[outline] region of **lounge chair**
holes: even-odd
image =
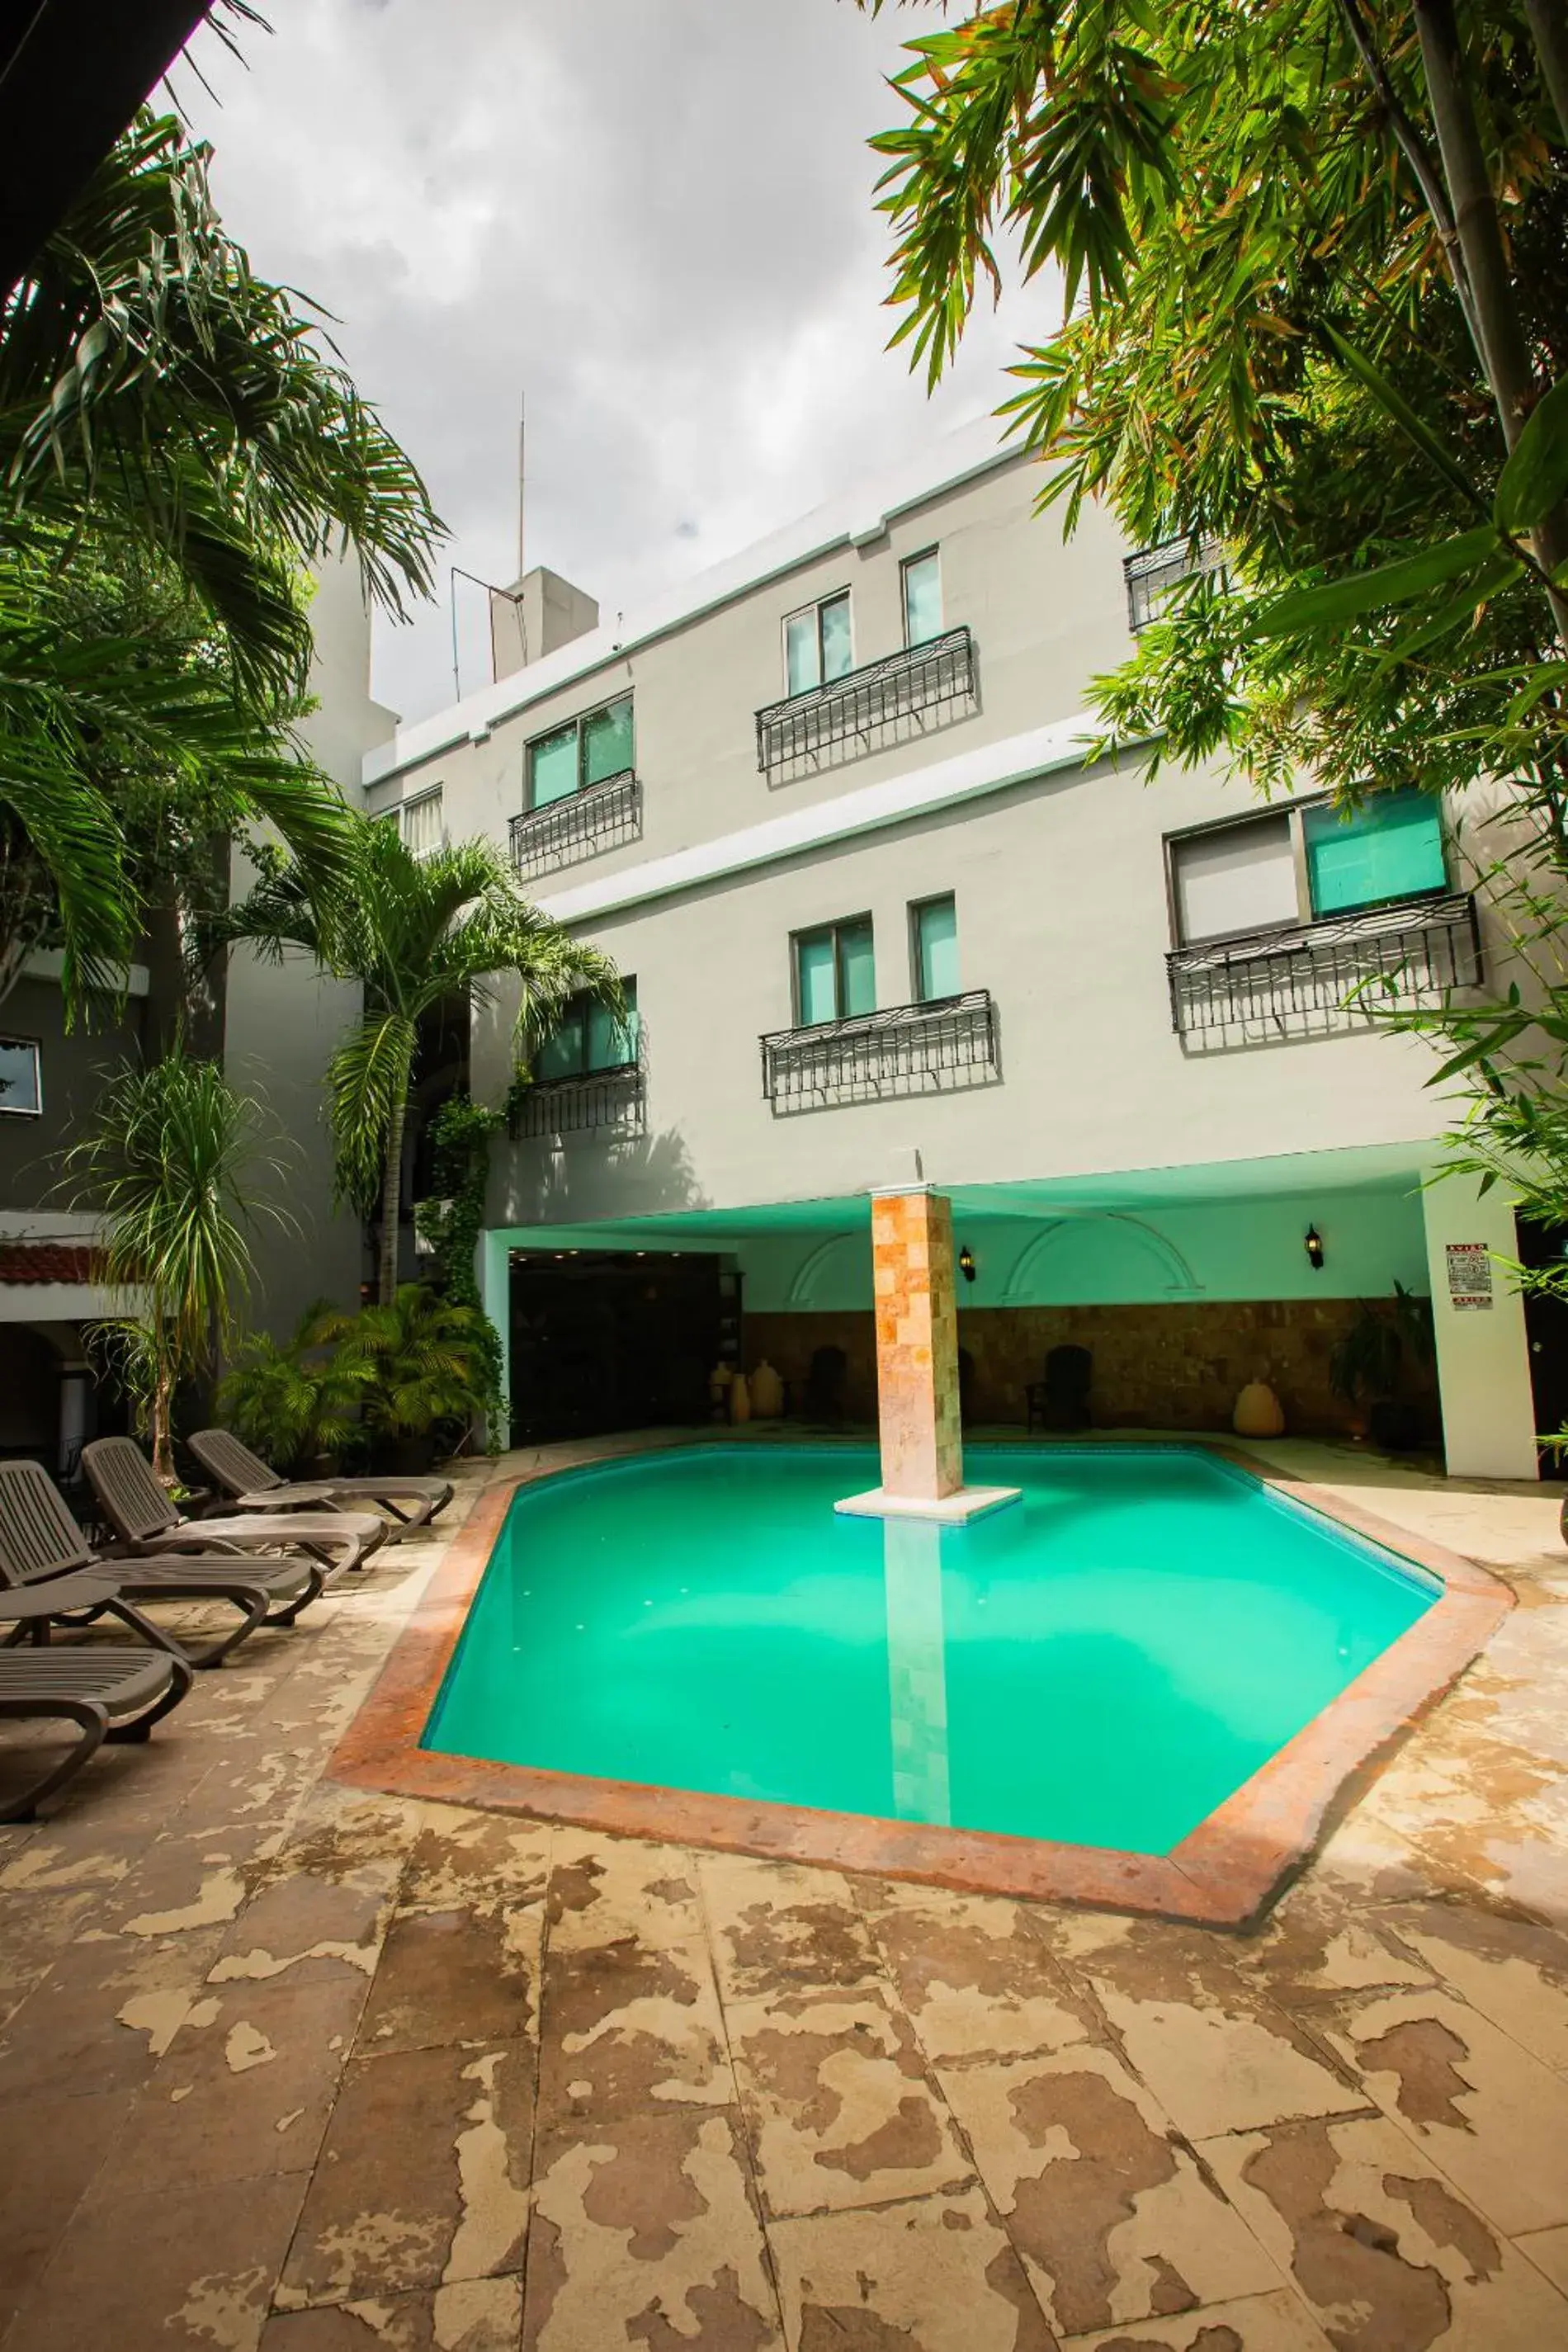
[[[82,1447],[81,1464],[101,1509],[116,1534],[115,1554],[229,1551],[242,1553],[279,1548],[306,1551],[331,1570],[358,1570],[385,1538],[386,1524],[376,1513],[324,1512],[264,1518],[238,1516],[195,1520],[183,1517],[135,1441],[127,1435],[95,1440]]]
[[[40,1801],[80,1770],[106,1737],[111,1740],[144,1740],[156,1722],[184,1697],[194,1681],[191,1664],[174,1644],[123,1599],[107,1570],[96,1570],[52,1580],[47,1591],[0,1589],[0,1620],[16,1620],[16,1629],[0,1653],[0,1720],[70,1722],[81,1734],[66,1756],[16,1794],[0,1798],[0,1822],[30,1820]],[[58,1615],[79,1609],[94,1617],[111,1612],[149,1643],[149,1653],[136,1656],[107,1644],[47,1646],[49,1625]],[[33,1647],[10,1646],[30,1634]]]
[[[237,1511],[285,1512],[315,1506],[337,1508],[369,1503],[389,1517],[388,1540],[395,1540],[428,1524],[450,1501],[456,1489],[452,1482],[435,1477],[389,1475],[328,1478],[321,1481],[287,1482],[228,1430],[212,1429],[197,1433],[189,1439],[190,1451]]]
[[[0,1616],[22,1590],[58,1599],[57,1615],[83,1606],[78,1599],[58,1600],[59,1589],[87,1570],[99,1573],[109,1591],[133,1602],[227,1601],[242,1612],[238,1626],[189,1658],[198,1667],[215,1667],[259,1624],[288,1625],[321,1591],[327,1572],[316,1559],[262,1560],[235,1557],[224,1561],[173,1557],[105,1562],[98,1559],[42,1465],[29,1461],[0,1462]]]

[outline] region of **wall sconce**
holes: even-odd
[[[1304,1245],[1309,1261],[1315,1272],[1322,1269],[1325,1255],[1322,1238],[1314,1225],[1309,1227],[1304,1239]]]
[[[958,1267],[966,1282],[973,1283],[976,1277],[976,1268],[974,1256],[966,1244],[961,1248],[958,1258]]]

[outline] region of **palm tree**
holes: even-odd
[[[68,996],[130,955],[142,910],[121,822],[117,778],[129,763],[206,796],[211,813],[228,823],[256,814],[273,821],[297,853],[329,868],[343,845],[342,803],[291,740],[310,654],[307,575],[310,563],[346,546],[357,553],[367,593],[393,612],[431,591],[433,546],[442,530],[416,470],[360,397],[303,299],[258,278],[218,220],[208,184],[209,152],[173,118],[143,113],[92,177],[0,310],[0,979],[48,920],[65,951]],[[132,596],[127,626],[90,625],[94,568],[146,583],[153,604],[174,591],[191,616],[185,630],[142,626]]]
[[[338,1192],[368,1216],[381,1201],[378,1302],[391,1307],[396,1297],[401,1162],[421,1019],[455,1000],[474,1006],[494,1001],[503,978],[521,982],[513,1038],[520,1066],[570,998],[585,992],[617,1014],[625,1011],[618,979],[611,961],[539,912],[524,897],[510,862],[491,843],[479,838],[417,857],[405,845],[394,824],[354,818],[345,874],[324,889],[299,860],[270,857],[257,886],[216,927],[219,940],[245,940],[278,961],[289,944],[305,950],[332,976],[358,982],[364,992],[362,1017],[331,1055],[327,1078]]]
[[[104,1279],[129,1309],[121,1328],[119,1353],[143,1390],[157,1475],[172,1484],[171,1407],[177,1382],[194,1370],[214,1364],[252,1278],[251,1235],[263,1217],[287,1224],[287,1213],[251,1191],[253,1169],[282,1173],[281,1163],[259,1149],[250,1105],[228,1084],[217,1064],[190,1056],[178,1037],[151,1067],[128,1063],[111,1076],[99,1100],[92,1130],[64,1155],[68,1180],[74,1180],[76,1203],[99,1214]]]

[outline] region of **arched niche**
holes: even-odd
[[[1156,1226],[1123,1213],[1101,1212],[1054,1220],[1033,1238],[1019,1255],[1007,1283],[1004,1305],[1090,1305],[1139,1304],[1203,1295],[1186,1258]]]
[[[868,1228],[829,1235],[811,1248],[796,1270],[788,1293],[790,1309],[851,1310],[872,1305],[871,1245]]]

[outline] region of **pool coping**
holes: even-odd
[[[1512,1591],[1483,1568],[1315,1485],[1294,1479],[1243,1447],[1200,1433],[1166,1435],[1131,1431],[1075,1435],[1071,1444],[1194,1447],[1221,1456],[1271,1489],[1438,1579],[1439,1599],[1312,1720],[1164,1857],[579,1776],[424,1750],[418,1744],[512,1498],[521,1488],[605,1462],[725,1441],[710,1432],[651,1436],[631,1447],[614,1438],[566,1463],[493,1477],[456,1535],[327,1768],[331,1779],[363,1790],[564,1822],[582,1828],[928,1884],[951,1890],[1114,1909],[1229,1928],[1246,1927],[1308,1863],[1332,1808],[1353,1800],[1356,1780],[1470,1664],[1513,1605]]]

